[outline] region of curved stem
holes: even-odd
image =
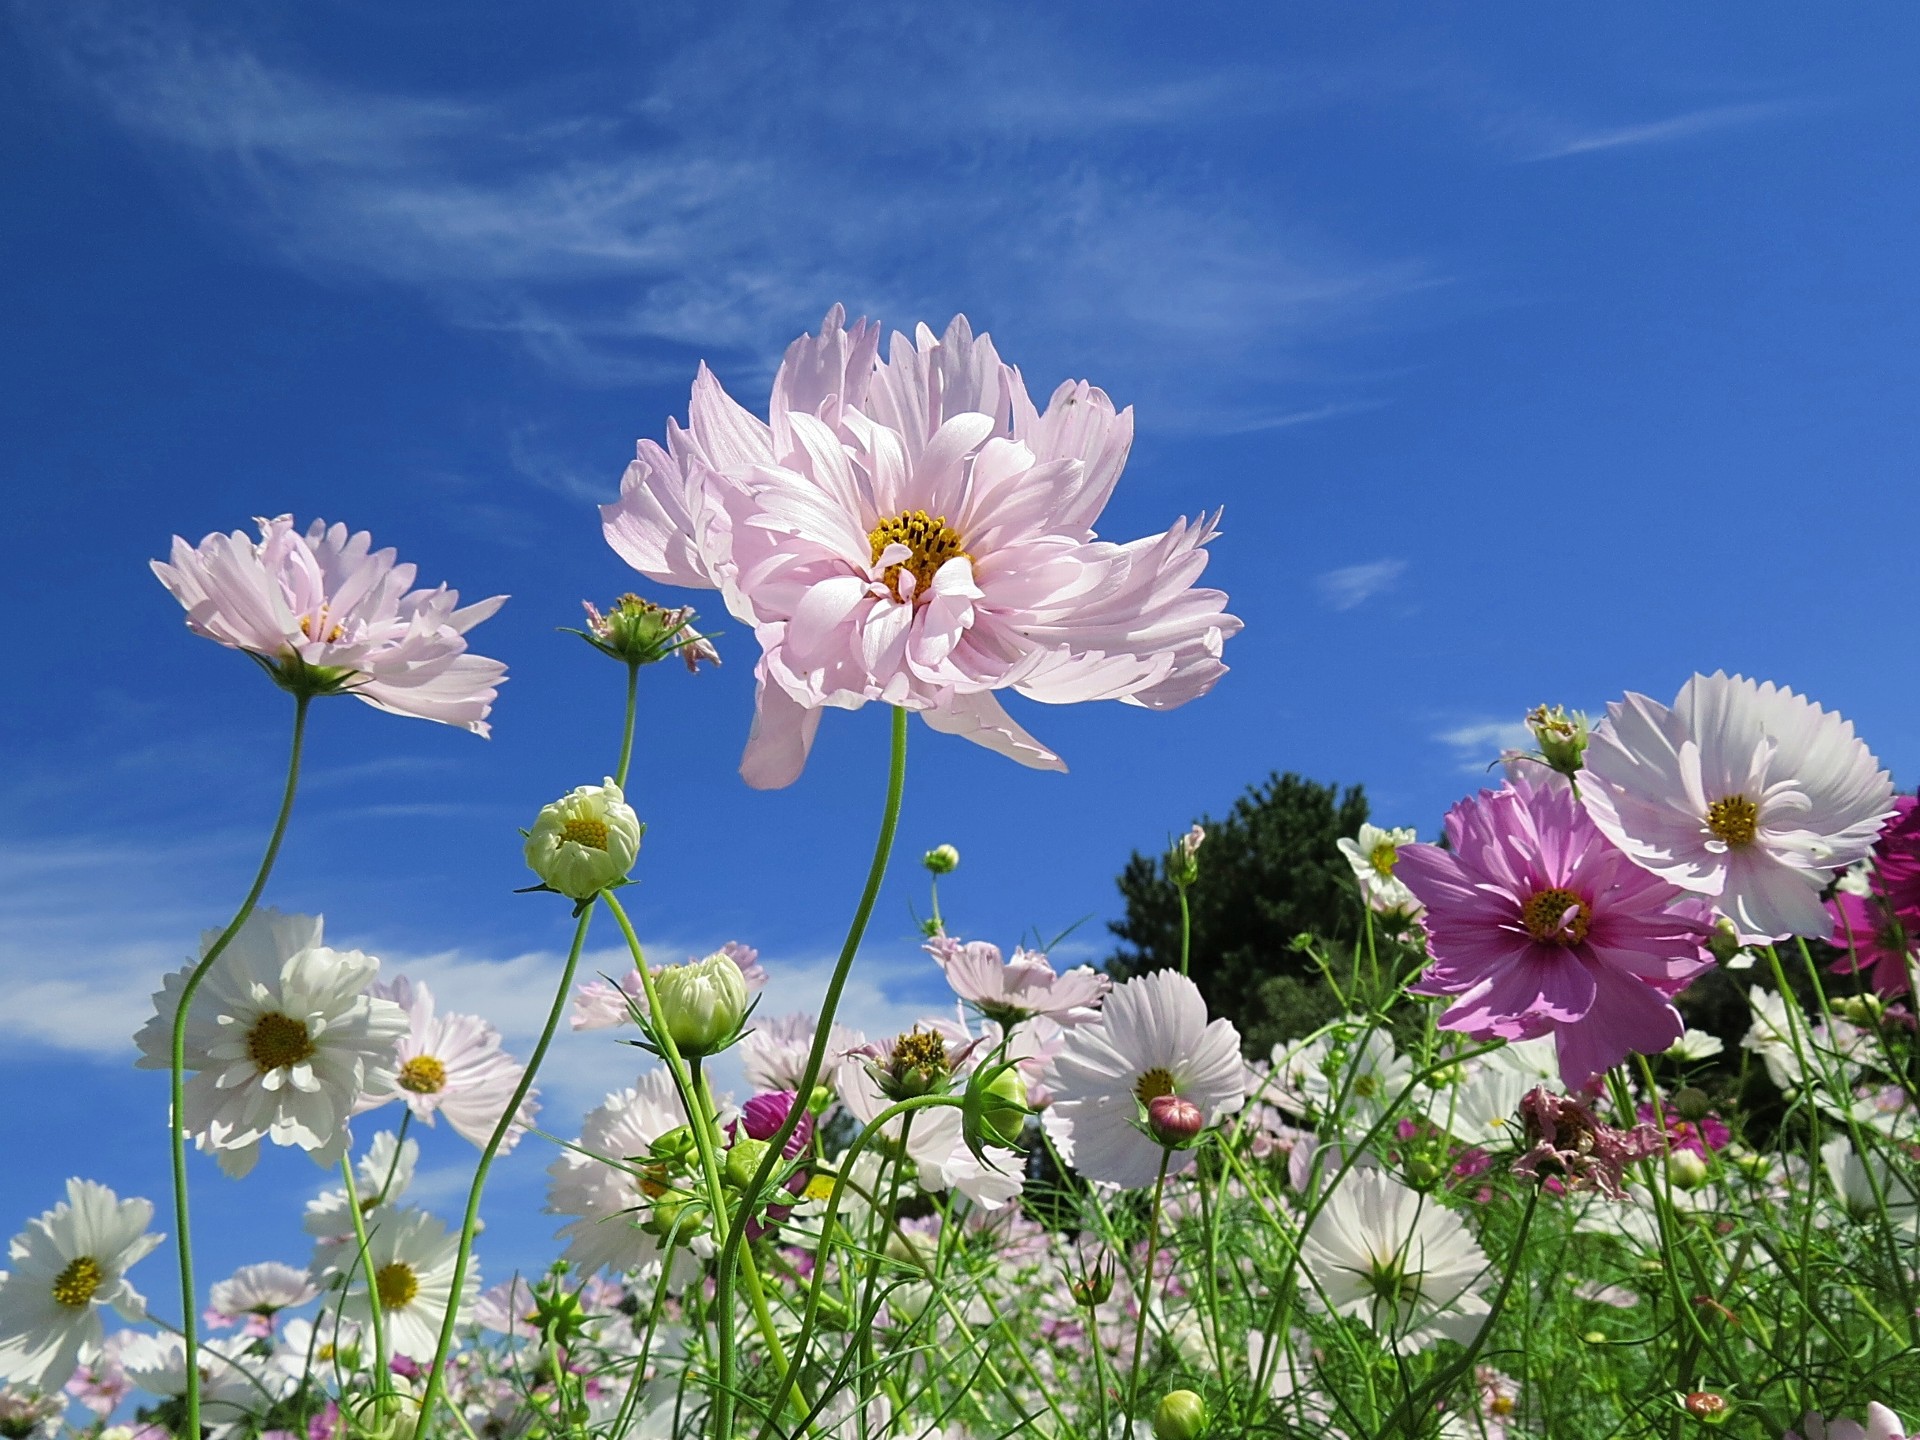
[[[593,912],[593,906],[583,906],[580,911],[569,953],[544,1027],[516,1087],[484,1147],[468,1195],[450,1289],[449,1301],[421,1400],[416,1435],[424,1435],[442,1390],[445,1367],[459,1321],[460,1306],[479,1218],[481,1198],[492,1163],[522,1107],[568,1003],[574,977]]]
[[[287,775],[279,811],[267,846],[253,882],[238,911],[191,972],[182,991],[172,1025],[170,1061],[170,1142],[178,1257],[182,1296],[182,1333],[185,1361],[184,1432],[197,1437],[200,1433],[200,1379],[198,1363],[198,1314],[192,1258],[183,1112],[184,1106],[185,1036],[191,1002],[207,972],[233,940],[255,908],[274,865],[288,826],[298,784],[310,695],[295,694],[296,707]]]
[[[867,880],[825,995],[812,1046],[788,1116],[769,1141],[763,1161],[741,1195],[739,1208],[729,1225],[716,1276],[716,1307],[724,1320],[732,1314],[733,1282],[747,1218],[751,1216],[797,1125],[822,1070],[834,1015],[877,897],[894,842],[904,789],[908,711],[895,706],[892,715],[889,779],[880,828]],[[713,1433],[717,1440],[731,1440],[734,1358],[730,1325],[721,1326]]]
[[[1163,1149],[1151,1204],[1148,1241],[1139,1300],[1139,1311],[1133,1348],[1125,1412],[1125,1417],[1130,1420],[1136,1408],[1145,1332],[1152,1294],[1165,1180],[1172,1151]]]

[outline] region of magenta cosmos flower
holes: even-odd
[[[1480,1039],[1555,1036],[1562,1078],[1572,1088],[1596,1077],[1633,1051],[1659,1054],[1682,1035],[1684,1026],[1670,999],[1713,962],[1704,947],[1710,931],[1708,906],[1635,864],[1602,834],[1567,786],[1536,788],[1523,779],[1456,804],[1445,819],[1449,850],[1423,843],[1401,847],[1395,873],[1426,908],[1421,918],[1433,960],[1415,991],[1456,997],[1439,1024]]]
[[[458,593],[445,587],[413,589],[416,567],[397,563],[393,549],[372,551],[370,534],[316,520],[303,535],[294,530],[291,516],[257,520],[262,538],[255,543],[242,532],[208,534],[196,547],[175,536],[170,562],[151,561],[155,574],[187,610],[186,622],[193,632],[254,656],[285,688],[310,694],[349,693],[382,710],[451,724],[484,736],[490,731],[485,719],[506,673],[504,663],[468,653],[465,632],[497,611],[507,597],[497,596],[457,609]]]
[[[777,373],[765,423],[732,401],[703,366],[695,381],[686,430],[670,424],[666,449],[644,440],[603,520],[609,544],[641,572],[666,583],[719,589],[733,615],[752,626],[762,645],[755,720],[741,772],[762,789],[790,784],[802,770],[822,711],[878,701],[919,711],[935,729],[961,735],[1035,768],[1064,769],[1059,757],[1010,718],[993,692],[1008,688],[1049,704],[1106,698],[1162,710],[1204,694],[1224,671],[1222,644],[1241,627],[1220,591],[1196,588],[1217,516],[1124,545],[1098,540],[1093,529],[1131,448],[1132,416],[1087,382],[1064,383],[1039,412],[1018,373],[958,316],[940,338],[922,325],[913,341],[896,334],[888,360],[879,360],[877,329],[863,320],[848,328],[837,305],[817,335],[794,341]]]

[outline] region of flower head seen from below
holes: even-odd
[[[1377,913],[1412,918],[1420,912],[1420,902],[1395,874],[1401,848],[1417,841],[1417,832],[1411,828],[1385,829],[1363,822],[1356,838],[1342,838],[1336,843],[1353,871],[1367,905]]]
[[[1602,833],[1566,785],[1537,788],[1523,779],[1456,804],[1446,818],[1447,847],[1414,844],[1402,850],[1397,871],[1425,908],[1422,919],[1433,961],[1414,989],[1419,993],[1454,997],[1439,1024],[1478,1039],[1524,1040],[1554,1035],[1564,1083],[1579,1086],[1635,1051],[1656,1056],[1681,1037],[1685,1027],[1671,999],[1712,962],[1705,948],[1710,931],[1706,907],[1682,889],[1635,864]]]
[[[306,1150],[322,1166],[336,1164],[349,1144],[348,1120],[362,1093],[392,1084],[395,1043],[409,1028],[406,1014],[397,1003],[369,992],[380,962],[358,951],[336,951],[323,945],[321,919],[264,909],[254,911],[208,972],[195,995],[185,1030],[186,1082],[184,1125],[230,1176],[243,1176],[254,1166],[261,1140]],[[154,996],[155,1013],[136,1036],[142,1068],[170,1069],[172,1028],[191,965],[168,975]]]
[[[604,614],[590,602],[583,602],[589,629],[576,632],[604,654],[636,667],[678,656],[690,673],[697,673],[701,664],[720,665],[720,657],[713,641],[692,628],[696,615],[691,607],[662,607],[633,594],[622,595]]]
[[[253,542],[242,532],[208,534],[196,547],[175,536],[170,562],[152,561],[154,573],[187,610],[187,625],[196,633],[255,657],[284,688],[304,694],[350,694],[384,710],[454,725],[486,736],[488,712],[506,673],[503,663],[467,652],[466,632],[499,610],[505,595],[458,609],[458,593],[444,587],[414,590],[415,566],[398,563],[394,550],[372,551],[370,535],[316,520],[303,534],[295,530],[291,515],[258,520],[262,539]]]
[[[223,1327],[243,1322],[247,1336],[266,1339],[274,1333],[274,1318],[280,1311],[302,1305],[319,1295],[306,1271],[276,1261],[242,1266],[228,1278],[214,1284],[209,1291],[208,1324]]]
[[[1196,1104],[1208,1126],[1240,1108],[1245,1098],[1246,1072],[1236,1028],[1226,1019],[1208,1021],[1205,1002],[1191,979],[1164,969],[1136,977],[1116,986],[1105,999],[1098,1021],[1068,1029],[1047,1070],[1046,1086],[1054,1098],[1042,1121],[1063,1157],[1085,1178],[1130,1187],[1152,1184],[1164,1160],[1169,1174],[1184,1171],[1194,1163],[1191,1151],[1168,1151],[1146,1128],[1147,1108],[1157,1096],[1174,1095]]]
[[[1008,1026],[1043,1014],[1059,1025],[1070,1026],[1096,1020],[1100,1003],[1113,984],[1110,978],[1085,965],[1057,973],[1044,953],[1017,948],[1011,958],[1004,959],[998,947],[986,942],[966,942],[944,935],[929,941],[924,948],[940,965],[956,994],[994,1022]]]
[[[370,1288],[378,1299],[392,1352],[425,1364],[435,1353],[439,1329],[453,1300],[453,1280],[458,1239],[439,1218],[421,1209],[398,1210],[369,1236],[368,1255],[372,1272],[371,1288],[352,1247],[343,1247],[333,1254],[334,1273],[349,1273],[339,1312],[348,1320],[365,1327],[371,1320]],[[463,1318],[474,1302],[478,1276],[470,1266],[457,1304]]]
[[[523,847],[527,864],[549,888],[581,902],[624,880],[638,855],[645,828],[625,799],[621,788],[610,776],[600,786],[581,786],[541,809]]]
[[[397,1043],[391,1082],[368,1090],[355,1107],[358,1114],[399,1099],[413,1116],[431,1125],[443,1114],[457,1134],[476,1146],[485,1147],[521,1079],[524,1068],[503,1050],[499,1030],[476,1014],[438,1013],[428,985],[397,976],[392,982],[374,985],[369,993],[393,1001],[406,1013],[410,1027]],[[537,1091],[529,1091],[503,1138],[500,1151],[509,1151],[532,1123],[538,1108]]]
[[[95,1355],[104,1341],[101,1307],[111,1307],[129,1322],[143,1319],[146,1305],[126,1277],[126,1271],[161,1242],[162,1236],[148,1232],[153,1206],[146,1199],[121,1200],[110,1188],[76,1177],[67,1181],[67,1198],[32,1221],[9,1244],[8,1269],[0,1274],[0,1378],[53,1390],[66,1383],[82,1360]]]
[[[1225,670],[1221,647],[1241,627],[1220,591],[1195,587],[1217,526],[1207,517],[1125,545],[1098,539],[1093,528],[1118,479],[1132,441],[1132,416],[1085,382],[1062,384],[1040,412],[1017,372],[959,316],[939,338],[923,326],[880,359],[877,329],[833,308],[818,335],[796,340],[775,378],[766,422],[738,406],[703,367],[695,381],[687,428],[670,427],[667,449],[643,440],[618,500],[601,511],[608,543],[643,574],[666,583],[719,589],[732,615],[751,626],[761,644],[756,715],[741,772],[759,788],[789,785],[802,771],[822,711],[877,701],[920,711],[930,724],[1037,768],[1064,769],[1058,755],[1021,729],[993,694],[1008,688],[1049,704],[1108,698],[1165,710],[1205,693]]]
[[[1792,691],[1723,673],[1689,679],[1670,707],[1635,693],[1609,706],[1607,716],[1593,731],[1579,778],[1580,795],[1597,825],[1635,861],[1668,881],[1711,899],[1745,941],[1826,936],[1832,928],[1819,894],[1836,872],[1867,856],[1894,807],[1891,780],[1847,721]]]
[[[1468,1344],[1484,1324],[1490,1307],[1478,1290],[1488,1275],[1488,1261],[1458,1215],[1376,1167],[1357,1167],[1341,1180],[1300,1241],[1300,1258],[1315,1306],[1337,1315],[1357,1317],[1397,1355],[1410,1355],[1442,1339]]]

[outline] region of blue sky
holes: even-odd
[[[70,1172],[165,1202],[162,1078],[130,1068],[147,994],[242,893],[271,811],[290,705],[241,658],[190,636],[145,564],[170,542],[282,512],[344,520],[470,596],[514,596],[474,645],[512,666],[490,742],[336,700],[317,710],[306,791],[270,898],[498,1022],[524,1051],[565,945],[565,907],[523,895],[516,830],[544,800],[611,767],[620,671],[556,629],[632,583],[596,526],[637,436],[659,436],[703,357],[744,403],[761,407],[779,349],[838,300],[901,328],[966,311],[1040,391],[1085,376],[1137,409],[1139,440],[1102,532],[1125,540],[1220,503],[1227,521],[1208,573],[1246,622],[1215,694],[1167,716],[1112,705],[1017,712],[1074,767],[1049,777],[916,727],[901,854],[953,841],[966,860],[943,894],[957,928],[1005,944],[1082,922],[1064,957],[1101,955],[1119,867],[1276,768],[1369,787],[1378,819],[1432,830],[1526,708],[1543,699],[1596,708],[1631,687],[1665,698],[1694,670],[1728,667],[1795,686],[1850,716],[1905,788],[1920,778],[1920,720],[1909,654],[1920,308],[1914,12],[1869,6],[1843,27],[1785,5],[1723,16],[1630,4],[1578,16],[1531,7],[971,6],[332,4],[16,4],[0,54],[0,254],[10,291],[0,361],[10,564],[1,576],[13,679],[0,703],[0,1075],[10,1096],[0,1229],[50,1204]],[[750,713],[751,640],[732,627],[719,673],[649,675],[633,797],[651,826],[633,908],[657,954],[676,959],[735,937],[761,947],[782,1010],[816,994],[866,862],[884,769],[884,717],[831,714],[804,780],[779,795],[748,792],[734,772]],[[292,1206],[326,1177],[284,1152],[238,1187],[198,1168],[202,1270],[304,1254]],[[882,901],[852,999],[856,1022],[896,1025],[940,993],[911,933],[923,877],[900,865]],[[492,1277],[547,1255],[539,1141],[497,1171],[485,1262]],[[558,1047],[545,1118],[559,1132],[633,1067],[604,1037]],[[444,1131],[427,1136],[425,1195],[449,1208],[470,1150]],[[139,1272],[165,1312],[168,1269],[159,1255]]]

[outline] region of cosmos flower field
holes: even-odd
[[[1629,692],[1595,718],[1543,704],[1485,789],[1460,799],[1436,838],[1368,825],[1343,841],[1357,941],[1300,942],[1339,1004],[1331,1022],[1255,1054],[1191,979],[1204,953],[1123,980],[974,933],[938,897],[956,852],[894,853],[909,746],[974,743],[1036,771],[1064,765],[999,699],[1204,705],[1240,623],[1202,579],[1217,515],[1120,542],[1096,533],[1133,441],[1134,418],[1089,382],[1063,382],[1043,404],[966,320],[893,338],[837,309],[788,349],[764,409],[742,406],[703,365],[686,414],[641,443],[599,530],[647,592],[588,607],[577,638],[608,657],[604,744],[579,755],[579,784],[525,822],[527,886],[572,916],[573,939],[532,1050],[511,1055],[488,1022],[271,903],[309,730],[339,697],[484,735],[504,666],[468,647],[501,598],[468,605],[347,525],[282,517],[173,548],[154,568],[195,635],[244,654],[234,685],[274,683],[290,697],[287,785],[254,882],[155,991],[137,1049],[172,1085],[173,1193],[134,1198],[80,1177],[20,1225],[0,1287],[0,1435],[301,1440],[546,1437],[1391,1437],[1903,1437],[1920,1417],[1920,1176],[1912,937],[1920,922],[1920,815],[1845,719],[1780,683],[1718,673],[1678,677],[1670,700]],[[741,778],[760,790],[793,783],[827,714],[874,703],[891,711],[888,790],[863,891],[822,900],[848,917],[837,967],[810,1013],[768,1015],[755,1000],[768,975],[748,942],[675,966],[643,953],[626,890],[645,871],[644,820],[628,797],[636,696],[722,659],[681,590],[716,591],[758,680]],[[901,1035],[861,1035],[836,1018],[888,866],[920,865],[930,888],[924,952],[953,999]],[[300,1217],[312,1248],[213,1277],[144,1258],[239,1205],[263,1145],[302,1149],[338,1182]],[[495,1157],[517,1146],[546,1146],[555,1261],[544,1274],[491,1274],[476,1220]],[[609,1031],[607,1098],[581,1117],[539,1109],[539,1070],[558,1029]],[[426,1148],[471,1162],[468,1193],[442,1210],[408,1195]],[[1217,851],[1197,825],[1158,862],[1183,911]],[[1687,1023],[1709,987],[1745,1008],[1737,1043]],[[589,932],[624,939],[632,969],[606,978],[581,973]],[[712,1084],[718,1056],[737,1058],[742,1094]]]

